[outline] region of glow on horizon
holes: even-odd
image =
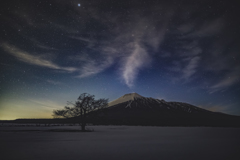
[[[64,105],[59,104],[56,102],[44,100],[32,100],[28,99],[30,100],[17,100],[13,102],[8,100],[1,102],[1,107],[2,105],[0,112],[0,120],[12,120],[19,119],[24,118],[22,119],[29,118],[53,118],[52,113],[53,110],[62,108]]]

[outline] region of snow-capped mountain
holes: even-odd
[[[119,107],[122,108],[128,109],[126,108],[132,109],[138,109],[136,108],[142,109],[146,108],[145,109],[149,108],[150,109],[165,110],[169,110],[173,111],[190,113],[207,112],[211,112],[204,109],[185,103],[179,102],[166,102],[165,100],[161,100],[152,98],[144,97],[136,93],[128,93],[130,94],[126,94],[119,98],[115,100],[110,102],[108,106],[112,108],[116,107],[119,108]]]
[[[169,102],[162,100],[142,96],[136,93],[130,93],[124,95],[116,100],[109,102],[108,107],[102,110],[97,111],[98,115],[96,119],[96,114],[92,114],[94,118],[90,121],[95,124],[109,124],[132,125],[143,125],[178,126],[240,126],[240,117],[228,115],[222,113],[218,113],[206,110],[187,103],[177,102]]]

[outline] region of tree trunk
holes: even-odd
[[[83,113],[82,126],[82,131],[85,131],[86,121],[86,111],[87,110],[83,109]]]
[[[85,128],[86,124],[84,123],[82,123],[81,126],[82,131],[85,131]]]
[[[81,112],[80,117],[81,117],[80,120],[81,124],[80,122],[81,126],[81,130],[83,131],[86,131],[85,126],[86,128],[86,110],[82,109],[81,110],[80,114]]]

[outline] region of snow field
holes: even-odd
[[[50,129],[55,130],[74,130],[80,128],[77,126],[60,126],[58,127],[0,127],[0,147],[1,157],[4,157],[4,160],[26,160],[30,159],[39,160],[63,160],[67,159],[114,160],[122,160],[147,159],[151,160],[170,159],[180,159],[185,160],[190,159],[199,160],[216,159],[220,160],[231,159],[240,159],[240,155],[239,151],[240,145],[240,128],[221,128],[199,127],[155,127],[133,126],[89,126],[88,128],[94,129],[94,132],[57,132],[49,131]]]

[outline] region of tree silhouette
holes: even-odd
[[[107,107],[108,103],[108,99],[104,99],[104,98],[96,100],[95,101],[95,96],[87,93],[84,93],[80,95],[75,103],[70,102],[66,103],[69,105],[67,106],[65,106],[64,109],[58,110],[53,110],[53,115],[55,118],[58,117],[72,118],[73,117],[79,118],[79,123],[81,126],[82,131],[85,131],[85,127],[87,122],[86,120],[87,118],[87,114],[90,112]]]

